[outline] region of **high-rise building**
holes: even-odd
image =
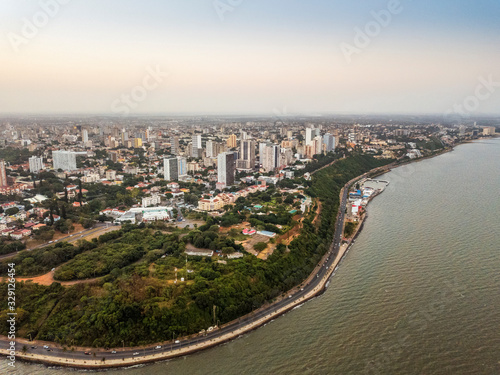
[[[323,141],[321,137],[322,136],[317,136],[313,139],[312,144],[312,145],[314,149],[314,154],[322,154],[323,152]]]
[[[178,176],[183,176],[187,175],[187,170],[188,172],[187,165],[187,159],[184,157],[177,156],[178,164]]]
[[[213,152],[214,144],[216,142],[209,140],[206,143],[206,157],[210,158],[215,157],[215,156]]]
[[[5,164],[4,160],[0,160],[0,187],[4,187],[8,186],[6,170]]]
[[[53,165],[54,170],[60,169],[70,171],[77,170],[76,159],[76,153],[71,151],[57,150],[59,151],[52,151]]]
[[[164,161],[164,179],[170,181],[174,181],[178,179],[179,174],[179,170],[178,159],[175,157],[171,157],[169,158],[165,158]]]
[[[233,148],[237,147],[237,138],[235,134],[231,134],[227,140],[227,144],[228,148]]]
[[[236,161],[235,152],[224,152],[219,154],[217,158],[218,164],[217,162],[218,176],[218,183],[223,184],[227,187],[233,185],[234,181]]]
[[[263,154],[261,157],[261,161],[263,169],[268,172],[273,171],[279,166],[280,156],[280,146],[275,144],[267,143],[263,149]]]
[[[256,157],[255,156],[255,142],[252,140],[245,139],[241,141],[240,159],[245,162],[245,168],[248,169],[254,168],[255,164]]]
[[[87,129],[83,129],[82,132],[82,141],[83,143],[87,143],[89,139],[88,138],[88,131]]]
[[[323,143],[325,146],[325,150],[326,152],[330,152],[335,150],[335,138],[332,134],[328,133],[325,133],[323,137]]]
[[[124,129],[122,129],[121,138],[123,144],[125,145],[128,140],[129,140],[129,136],[128,132]]]
[[[134,148],[138,148],[142,147],[143,141],[142,143],[142,138],[135,138],[134,141]]]
[[[174,155],[178,155],[180,150],[179,149],[179,139],[177,136],[173,136],[170,138],[171,148],[171,154]]]
[[[192,136],[191,155],[192,157],[197,158],[201,157],[202,149],[202,141],[201,134],[196,134]]]
[[[310,145],[313,139],[315,133],[315,129],[313,128],[306,128],[306,132],[305,145]]]
[[[44,169],[43,158],[41,157],[33,156],[29,158],[29,168],[31,173],[38,173],[40,170]]]
[[[242,140],[246,140],[248,139],[248,135],[247,132],[243,131],[241,131],[240,135],[240,139]]]

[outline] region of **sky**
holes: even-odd
[[[500,1],[496,0],[143,0],[1,0],[0,8],[0,113],[95,114],[121,115],[162,114],[247,114],[272,115],[365,113],[438,114],[451,111],[469,114],[500,114]]]

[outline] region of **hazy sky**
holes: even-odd
[[[395,112],[400,113],[442,113],[464,103],[470,113],[500,113],[500,0],[225,0],[0,0],[0,113],[107,113],[111,114],[178,113],[206,113],[273,114],[278,111],[290,114]],[[487,87],[476,88],[487,80],[494,81]],[[359,36],[358,29],[369,35]]]

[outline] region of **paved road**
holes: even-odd
[[[309,278],[305,285],[289,296],[267,307],[258,310],[239,319],[203,335],[188,339],[181,340],[177,343],[173,342],[167,344],[158,349],[153,346],[141,349],[135,348],[115,349],[117,353],[112,353],[112,350],[102,351],[92,350],[92,354],[86,354],[82,351],[64,351],[63,349],[50,345],[50,351],[39,345],[35,348],[28,347],[28,353],[44,355],[50,357],[55,357],[71,359],[96,360],[101,361],[103,357],[107,359],[136,358],[157,353],[169,352],[169,351],[190,346],[195,344],[206,343],[225,334],[230,333],[262,318],[279,309],[287,306],[300,299],[317,286],[328,271],[334,261],[335,257],[339,250],[343,227],[345,209],[347,200],[348,189],[344,188],[342,197],[339,208],[333,241],[327,253],[324,257],[322,262],[315,268],[316,277],[313,276]],[[0,342],[0,349],[8,349],[7,340],[2,339]],[[18,342],[17,350],[21,351],[23,345]]]
[[[21,253],[25,251],[30,251],[41,248],[53,245],[59,242],[65,242],[72,243],[82,238],[90,235],[96,232],[100,231],[104,228],[113,226],[108,224],[102,223],[98,223],[92,228],[65,236],[53,241],[51,243],[47,243],[39,245],[33,248],[24,250],[17,252],[0,256],[0,260],[14,257]],[[119,229],[121,227],[115,226],[116,229]]]

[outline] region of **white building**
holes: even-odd
[[[142,198],[142,207],[148,207],[155,206],[161,203],[161,199],[159,195],[158,194],[154,194],[151,196]]]
[[[280,147],[281,146],[269,143],[263,147],[263,153],[261,156],[261,162],[262,166],[265,171],[273,171],[279,166],[280,158]]]
[[[29,158],[29,168],[31,173],[38,173],[39,171],[44,169],[43,158],[41,157],[33,156]]]
[[[59,151],[52,151],[53,167],[55,170],[60,169],[70,171],[77,170],[76,159],[76,153],[71,151],[57,150]]]

